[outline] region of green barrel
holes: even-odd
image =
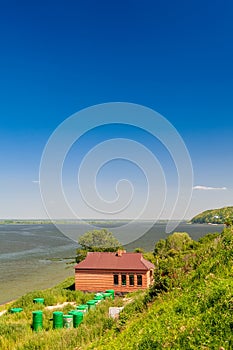
[[[73,315],[73,327],[76,328],[78,327],[81,322],[82,324],[83,318],[83,312],[75,310],[72,310],[68,313],[72,315]]]
[[[35,303],[44,304],[44,298],[37,298],[33,299],[33,302]]]
[[[115,293],[116,292],[112,289],[108,289],[110,290],[106,290],[105,293],[111,293],[112,299],[114,299]]]
[[[70,310],[68,313],[68,315],[72,315],[78,311],[76,310]]]
[[[95,296],[101,296],[103,299],[103,292],[99,292],[101,293],[96,293]]]
[[[71,314],[67,315],[63,315],[63,327],[66,328],[72,328],[73,326],[73,315]]]
[[[32,313],[33,317],[33,321],[32,326],[33,330],[37,331],[42,329],[43,327],[43,312],[41,311],[33,311]]]
[[[80,312],[77,311],[73,316],[73,322],[74,328],[76,328],[82,323],[83,319],[83,314],[84,313]]]
[[[88,309],[88,305],[86,304],[81,305],[77,306],[76,310],[77,308],[77,312],[78,311],[82,312],[83,314],[87,313]]]
[[[59,329],[63,328],[63,312],[59,311],[55,311],[54,313],[53,311],[53,329]]]
[[[105,293],[107,292],[103,293],[104,300],[105,299],[112,298],[112,294],[110,293]]]
[[[95,309],[96,305],[96,304],[95,300],[89,300],[88,302],[87,300],[88,310],[90,310]]]
[[[10,311],[12,313],[18,313],[23,311],[23,308],[11,308]]]
[[[94,300],[98,300],[99,302],[103,300],[104,298],[102,294],[97,293],[96,295],[95,293]]]
[[[103,299],[104,298],[97,297],[95,296],[93,300],[97,301],[96,302],[96,304],[100,303]]]

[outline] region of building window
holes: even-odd
[[[116,274],[113,275],[114,279],[114,285],[118,285],[119,283],[119,276]]]
[[[137,284],[138,286],[142,286],[142,275],[137,275]]]
[[[129,276],[129,284],[130,286],[134,286],[134,276],[135,275],[131,274]]]
[[[126,276],[124,273],[122,276],[121,274],[122,285],[125,286],[126,286]]]

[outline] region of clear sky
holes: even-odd
[[[183,139],[191,157],[194,175],[192,200],[186,214],[188,218],[205,209],[233,205],[233,20],[233,4],[231,0],[202,1],[198,0],[180,1],[164,0],[72,1],[10,1],[0,1],[0,112],[1,122],[0,153],[0,218],[40,218],[47,217],[41,201],[38,179],[41,155],[50,135],[66,118],[82,109],[96,104],[119,101],[143,105],[160,113],[174,126]],[[81,138],[79,144],[73,146],[64,164],[64,187],[73,205],[78,206],[79,195],[74,194],[76,176],[80,163],[87,152],[100,142],[117,137],[131,139],[142,143],[156,155],[163,169],[168,185],[168,192],[173,196],[177,183],[173,164],[166,150],[147,133],[131,127],[110,125],[92,130]],[[139,201],[144,200],[145,190],[142,171],[129,162],[120,159],[105,165],[96,178],[102,196],[111,201],[112,189],[120,178],[129,178],[137,189]],[[81,215],[86,215],[84,210]]]

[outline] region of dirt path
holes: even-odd
[[[74,302],[63,302],[65,303],[49,306],[45,307],[45,309],[49,310],[53,310],[58,308],[62,308],[66,306],[66,305],[70,305],[74,306],[77,304]]]
[[[0,312],[0,316],[4,315],[7,311],[8,310],[4,310]]]

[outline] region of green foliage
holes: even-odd
[[[186,232],[175,232],[165,239],[167,240],[160,240],[155,244],[154,255],[154,262],[155,266],[154,275],[154,284],[150,288],[147,297],[147,301],[151,301],[155,297],[162,292],[166,292],[173,287],[177,287],[182,279],[182,277],[192,269],[194,256],[194,250],[198,247],[198,243],[193,241],[190,237]]]
[[[183,251],[189,248],[191,244],[193,241],[188,234],[189,233],[183,232],[174,232],[173,234],[167,237],[165,246],[167,250]]]
[[[76,250],[76,257],[75,259],[77,263],[78,263],[85,259],[88,252],[88,250],[79,248]]]
[[[138,247],[134,249],[134,252],[137,253],[144,253],[144,249],[143,249],[139,247]]]
[[[207,210],[197,215],[191,219],[191,223],[206,223],[221,224],[232,225],[233,219],[233,207],[226,207],[218,209],[208,210]]]
[[[155,255],[159,254],[162,255],[165,253],[166,249],[166,241],[164,239],[160,239],[155,245],[154,254]]]
[[[76,250],[76,254],[77,254],[75,259],[77,263],[78,263],[85,259],[88,252],[93,252],[97,251],[104,252],[114,252],[121,248],[122,250],[122,246],[120,243],[113,235],[113,234],[106,229],[103,229],[99,230],[95,230],[86,232],[86,233],[79,238],[78,242],[81,247]]]
[[[218,237],[220,237],[220,233],[216,232],[217,233],[211,233],[207,234],[199,239],[198,242],[202,244],[203,244],[209,243],[214,240]]]
[[[170,235],[164,240],[162,239],[158,241],[155,245],[154,251],[154,255],[156,258],[161,257],[167,258],[168,256],[172,256],[172,257],[176,255],[185,254],[190,251],[194,250],[198,247],[198,243],[191,239],[191,237],[185,232],[174,232],[174,233]]]
[[[143,253],[144,260],[145,259],[151,262],[151,263],[155,264],[155,258],[153,252],[147,252]]]
[[[230,217],[226,218],[226,219],[224,223],[226,226],[226,227],[230,227],[233,226],[233,217]]]
[[[114,252],[118,250],[118,249],[122,247],[121,243],[113,236],[113,234],[106,229],[102,229],[100,230],[95,230],[86,232],[86,233],[79,238],[78,242],[82,249],[89,251],[103,251]]]

